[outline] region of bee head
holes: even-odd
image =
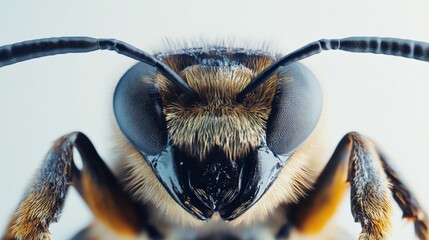
[[[274,62],[274,58],[267,53],[247,51],[240,49],[229,49],[217,48],[204,51],[200,49],[188,49],[182,52],[162,54],[156,57],[161,60],[180,76],[196,94],[198,99],[183,92],[153,67],[144,63],[138,63],[123,76],[115,92],[114,103],[115,115],[121,129],[128,139],[147,161],[162,184],[168,192],[183,208],[196,217],[202,220],[209,220],[214,212],[218,212],[223,220],[234,220],[259,200],[270,186],[292,153],[308,136],[316,124],[320,114],[321,104],[321,96],[319,87],[313,76],[301,65],[295,65],[274,75],[256,90],[246,95],[244,99],[237,101],[237,96],[249,83],[257,75]],[[297,75],[305,80],[295,81],[293,77]],[[301,77],[303,69],[307,76]]]

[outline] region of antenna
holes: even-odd
[[[367,37],[348,37],[350,38],[336,39],[322,39],[308,44],[286,55],[273,64],[268,67],[253,79],[237,96],[237,100],[239,101],[243,100],[246,95],[254,90],[269,79],[272,75],[276,74],[279,69],[293,63],[317,54],[325,50],[340,50],[359,53],[369,53],[398,56],[423,61],[429,61],[429,43],[411,40],[395,38]]]

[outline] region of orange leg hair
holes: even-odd
[[[363,228],[359,239],[386,239],[391,225],[391,199],[388,194],[392,193],[393,197],[404,213],[403,217],[414,221],[416,234],[419,239],[424,240],[429,239],[428,225],[429,221],[427,216],[409,189],[399,178],[384,156],[371,141],[357,133],[353,132],[348,134],[342,139],[328,163],[318,178],[312,191],[301,201],[291,208],[290,217],[293,225],[298,231],[309,234],[319,232],[332,216],[338,206],[344,192],[351,186],[351,203],[352,211],[355,221],[360,223]]]
[[[128,197],[122,189],[119,183],[97,153],[89,139],[83,133],[75,132],[58,139],[48,153],[43,163],[25,196],[19,205],[12,219],[6,232],[2,238],[3,240],[16,239],[50,239],[49,226],[52,222],[57,221],[62,210],[68,187],[72,185],[76,188],[91,210],[97,220],[105,225],[113,232],[121,236],[136,236],[143,230],[149,230],[156,233],[149,224],[146,212],[141,207],[137,207]],[[81,171],[74,165],[72,153],[75,146],[78,150],[82,158],[83,167]]]

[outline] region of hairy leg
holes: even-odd
[[[48,153],[42,165],[28,189],[11,220],[8,228],[2,239],[50,239],[49,225],[59,219],[69,185],[75,186],[80,194],[86,202],[97,220],[101,222],[114,232],[120,235],[129,236],[136,236],[143,230],[151,230],[150,232],[157,232],[149,226],[147,215],[144,209],[136,207],[127,196],[114,176],[99,156],[89,139],[82,133],[76,132],[64,136],[58,139]],[[83,166],[82,170],[78,170],[73,161],[73,150],[76,146],[81,156]]]
[[[333,155],[315,183],[313,190],[309,192],[308,196],[291,208],[290,217],[293,225],[300,231],[306,233],[313,233],[321,230],[334,213],[344,192],[350,183],[352,213],[356,222],[360,223],[362,227],[360,239],[385,239],[391,227],[391,203],[390,192],[404,213],[404,217],[414,221],[416,235],[423,240],[428,239],[428,228],[429,222],[427,216],[409,189],[399,178],[387,162],[385,157],[370,140],[357,133],[353,132],[346,135],[338,145]]]

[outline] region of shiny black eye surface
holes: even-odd
[[[281,69],[278,74],[280,79],[276,95],[273,101],[271,113],[267,123],[266,136],[268,148],[276,154],[281,155],[288,154],[298,147],[313,131],[319,119],[322,108],[322,92],[319,84],[313,73],[300,63],[295,63]]]
[[[162,111],[162,104],[160,95],[155,80],[157,70],[153,67],[144,63],[138,63],[124,74],[117,86],[114,95],[114,113],[120,128],[125,135],[139,151],[151,155],[156,155],[166,148],[167,144],[167,132],[165,120]]]

